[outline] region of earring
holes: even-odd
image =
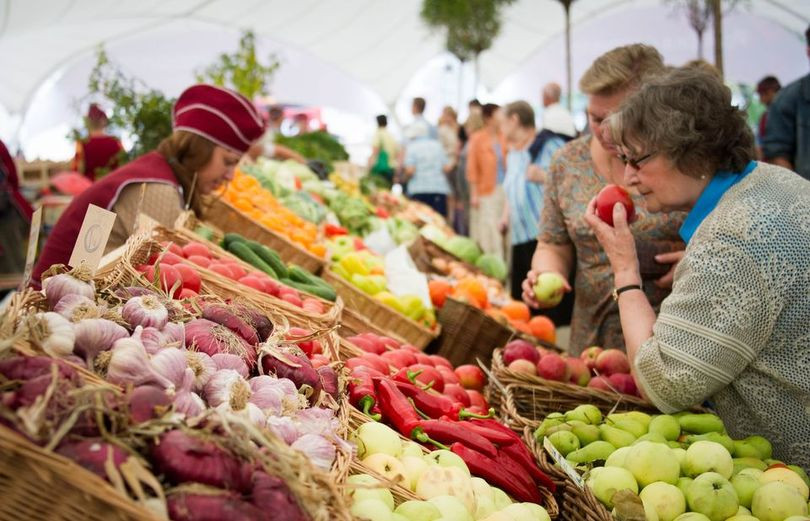
[[[704,174],[700,176],[701,181],[702,180],[705,180],[706,179],[706,175]]]

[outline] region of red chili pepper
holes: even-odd
[[[401,392],[413,400],[413,405],[420,411],[432,419],[438,419],[444,417],[454,420],[458,420],[468,418],[486,418],[491,417],[494,413],[493,409],[490,410],[487,416],[478,415],[464,409],[462,404],[455,402],[446,396],[428,393],[416,386],[410,383],[402,381],[402,370],[394,376],[394,383]]]
[[[471,419],[469,423],[482,427],[501,434],[510,438],[514,442],[521,443],[522,441],[519,435],[514,432],[513,430],[496,420],[492,419]]]
[[[502,446],[499,452],[504,458],[513,461],[518,468],[526,469],[535,482],[553,492],[556,491],[556,484],[538,467],[534,458],[529,452],[525,445],[522,442],[509,444]]]
[[[373,412],[376,406],[376,396],[374,384],[371,375],[359,373],[360,374],[353,374],[349,383],[350,403],[355,407],[376,421],[380,421],[380,415]]]
[[[348,231],[345,227],[329,223],[324,224],[324,232],[327,237],[332,237],[342,235],[347,235]]]
[[[514,439],[510,436],[502,432],[490,429],[474,423],[473,422],[479,420],[470,420],[463,423],[464,428],[476,433],[482,436],[491,442],[499,445],[510,444],[514,442]],[[439,419],[450,419],[447,417],[443,417]]]
[[[497,453],[496,447],[488,440],[482,436],[466,428],[466,425],[460,422],[436,420],[424,420],[419,423],[419,426],[426,435],[435,440],[449,445],[455,443],[462,443],[467,447],[492,458],[496,457]]]
[[[456,443],[451,446],[451,451],[459,456],[467,465],[471,473],[500,488],[519,501],[524,502],[542,503],[542,497],[528,476],[522,477],[505,470],[498,460],[486,456],[467,447],[460,443]]]
[[[405,436],[410,438],[412,431],[419,425],[420,419],[407,397],[397,388],[392,381],[386,378],[374,378],[375,386],[378,399],[378,404],[381,410],[383,418],[391,422],[398,431]]]
[[[390,216],[389,212],[383,208],[378,206],[375,210],[375,212],[376,216],[382,218],[389,218]]]

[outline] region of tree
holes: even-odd
[[[698,41],[698,59],[703,59],[703,36],[711,21],[713,23],[715,64],[721,73],[723,72],[722,17],[733,9],[739,4],[748,4],[750,0],[663,0],[668,4],[674,5],[677,10],[682,10],[686,15],[690,26],[695,31]],[[722,8],[724,2],[728,7],[724,12]]]
[[[251,31],[245,31],[240,38],[239,46],[236,52],[232,54],[222,53],[215,62],[196,74],[197,81],[208,82],[233,89],[252,101],[258,96],[269,95],[269,88],[274,75],[280,67],[280,62],[275,54],[270,54],[267,65],[261,63],[256,53],[255,34]]]
[[[435,30],[445,30],[445,48],[462,62],[475,61],[475,82],[477,91],[478,73],[478,59],[480,54],[491,47],[500,30],[501,24],[501,8],[514,2],[514,0],[423,0],[420,16],[427,26]]]

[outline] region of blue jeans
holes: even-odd
[[[410,194],[410,199],[421,202],[428,205],[436,212],[445,217],[447,216],[447,194],[431,193],[422,193],[418,194]]]

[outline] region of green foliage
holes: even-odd
[[[491,47],[500,30],[501,24],[501,8],[514,2],[514,0],[423,0],[420,16],[427,25],[434,29],[444,29],[446,33],[446,49],[462,61],[474,59],[482,52]]]
[[[260,63],[256,53],[255,36],[252,31],[245,31],[240,38],[238,50],[234,54],[221,53],[216,62],[196,74],[197,81],[211,83],[235,90],[250,100],[269,94],[269,86],[276,71],[280,67],[280,63],[275,54],[271,54],[267,65]]]
[[[276,143],[287,147],[298,153],[308,159],[321,161],[326,167],[327,171],[332,171],[332,161],[338,161],[347,160],[349,156],[344,147],[331,135],[326,132],[320,131],[316,131],[293,136],[285,136],[278,134],[275,139]]]
[[[112,127],[120,129],[132,135],[134,141],[132,149],[127,153],[127,159],[130,160],[155,149],[163,139],[171,134],[171,113],[174,100],[166,97],[159,91],[150,88],[140,80],[126,76],[117,65],[110,61],[104,49],[100,47],[97,52],[97,62],[90,75],[88,87],[91,95],[101,95],[109,101],[113,109],[108,121]]]

